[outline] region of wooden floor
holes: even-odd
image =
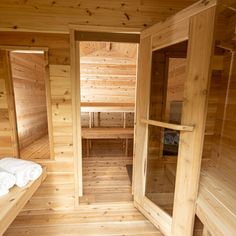
[[[76,209],[58,210],[49,208],[48,210],[25,210],[20,213],[3,236],[23,236],[32,235],[37,236],[41,235],[48,236],[68,235],[95,236],[163,236],[158,229],[151,224],[133,205],[131,190],[132,189],[126,166],[132,163],[132,156],[103,156],[99,154],[91,157],[87,157],[83,158],[83,175],[84,191],[85,197],[81,200],[82,204]],[[45,138],[33,144],[22,152],[22,156],[27,159],[30,158],[46,158],[47,150],[49,154],[49,148],[45,146],[46,138]]]
[[[28,146],[21,150],[20,149],[20,154],[21,158],[26,159],[50,159],[49,141],[48,136],[45,136],[37,140]]]
[[[41,235],[48,236],[68,235],[95,236],[162,236],[162,234],[140,213],[133,207],[132,203],[120,204],[94,206],[92,205],[88,205],[80,206],[77,210],[69,211],[47,212],[46,211],[42,217],[42,212],[36,213],[35,211],[34,215],[28,215],[28,212],[22,212],[16,219],[4,235],[5,236],[19,236],[32,235],[37,236]]]
[[[127,170],[126,165],[132,164],[132,156],[92,156],[90,157],[83,157],[83,188],[84,196],[80,199],[80,203],[88,204],[110,202],[123,202],[132,201],[132,186]]]

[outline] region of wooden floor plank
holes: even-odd
[[[32,235],[36,236],[41,235],[49,236],[66,235],[101,236],[119,236],[123,235],[132,236],[136,235],[141,236],[147,235],[154,236],[162,236],[162,235],[131,203],[120,204],[116,204],[108,205],[110,204],[92,205],[83,205],[78,208],[73,210],[55,211],[56,212],[51,211],[43,212],[39,211],[33,214],[25,212],[21,213],[15,220],[11,226],[3,236],[20,235],[18,236]]]
[[[84,196],[80,198],[80,204],[92,204],[104,202],[113,202],[132,201],[132,187],[127,170],[126,165],[129,165],[133,163],[132,156],[96,156],[92,157],[83,157],[83,190]]]
[[[43,137],[35,141],[28,146],[20,150],[20,154],[21,158],[26,159],[50,159],[49,141],[48,136],[43,136]]]

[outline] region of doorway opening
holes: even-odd
[[[17,129],[19,156],[24,159],[51,159],[50,150],[48,126],[47,95],[47,88],[46,90],[48,76],[46,67],[47,65],[47,56],[45,51],[41,50],[13,50],[9,52],[12,78],[13,91],[14,95],[15,109]]]
[[[83,196],[79,198],[80,204],[88,204],[108,202],[123,202],[132,201],[133,144],[135,107],[136,76],[137,60],[137,54],[138,48],[137,43],[129,43],[84,41],[79,43],[80,59],[81,114],[82,142],[82,158],[83,180]]]

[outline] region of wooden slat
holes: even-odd
[[[81,108],[81,112],[134,112],[134,107],[117,106],[111,106],[107,105],[109,106],[82,106]]]
[[[173,124],[164,122],[151,120],[141,119],[141,122],[146,124],[155,126],[160,127],[176,130],[181,131],[186,131],[191,132],[195,129],[194,128],[193,126],[189,126]]]
[[[132,43],[139,43],[140,36],[138,35],[140,34],[131,34],[125,33],[121,34],[117,33],[99,32],[100,33],[95,32],[83,31],[76,31],[75,34],[75,40],[78,41],[94,41],[95,38],[97,40],[95,41],[100,41],[105,42],[103,41],[113,42]]]
[[[133,128],[83,128],[82,131],[82,138],[89,139],[120,139],[133,138],[134,131]]]

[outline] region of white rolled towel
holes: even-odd
[[[0,168],[1,168],[9,172],[15,176],[16,178],[16,185],[19,187],[23,187],[27,185],[29,181],[34,180],[36,180],[42,173],[42,167],[38,164],[34,162],[15,158],[8,157],[0,160]]]
[[[4,195],[8,193],[10,188],[13,187],[16,182],[16,179],[14,175],[1,168],[0,169],[0,196]]]
[[[0,197],[9,193],[9,189],[0,189]]]

